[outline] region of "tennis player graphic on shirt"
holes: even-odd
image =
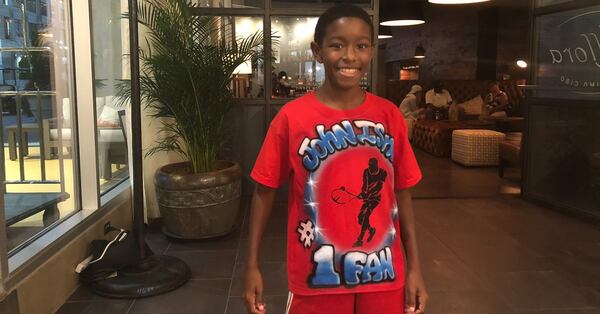
[[[361,227],[361,231],[356,242],[352,246],[357,247],[362,246],[366,231],[369,231],[369,235],[367,239],[367,242],[371,241],[376,231],[376,229],[370,225],[370,216],[373,211],[379,204],[381,200],[381,192],[384,182],[387,177],[387,172],[379,167],[378,162],[376,158],[370,158],[368,168],[363,171],[363,183],[361,192],[358,196],[363,202],[363,203],[358,216],[358,222]]]

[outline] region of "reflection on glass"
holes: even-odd
[[[44,6],[48,17],[35,10],[39,1],[10,1],[0,5],[0,10],[14,13],[11,20],[4,19],[5,35],[0,41],[0,94],[1,124],[4,145],[1,153],[2,169],[0,173],[2,185],[3,208],[7,230],[7,241],[9,254],[14,253],[30,239],[57,221],[75,210],[76,191],[74,187],[73,143],[71,139],[74,122],[72,96],[73,89],[70,56],[70,34],[67,30],[68,12],[63,1],[46,1]]]
[[[264,97],[264,61],[260,58],[255,58],[241,65],[236,69],[234,78],[232,82],[232,90],[235,97],[242,98],[259,98]],[[259,31],[263,32],[263,19],[260,17],[222,17],[225,27],[233,21],[234,25],[233,30],[237,39],[246,38],[254,34]],[[258,55],[263,55],[261,50]],[[262,50],[262,45],[260,48]]]
[[[309,44],[313,41],[314,29],[318,19],[317,17],[272,17],[271,28],[274,36],[278,36],[279,45],[274,47],[273,64],[273,72],[271,73],[272,87],[272,98],[289,98],[301,95],[319,86],[324,80],[324,70],[323,65],[315,61]]]
[[[37,4],[38,0],[26,0],[26,6],[28,11],[33,12],[35,13],[37,8]]]
[[[536,49],[536,64],[534,76],[536,86],[535,97],[590,100],[597,101],[600,97],[600,61],[598,57],[600,49],[598,21],[600,17],[600,5],[580,9],[564,11],[545,15],[537,18],[536,29],[537,36]]]
[[[200,7],[215,7],[236,8],[262,8],[264,5],[264,0],[194,0],[191,2],[196,4]]]
[[[272,0],[272,6],[279,8],[321,8],[328,7],[334,4],[342,2],[349,4],[353,4],[365,8],[371,7],[371,0],[346,0],[342,1],[336,0]]]
[[[94,48],[94,78],[95,84],[97,128],[99,178],[101,195],[105,193],[116,185],[129,177],[127,157],[128,153],[123,123],[126,118],[126,104],[121,104],[115,96],[117,92],[117,85],[121,80],[130,78],[130,71],[128,57],[129,53],[128,20],[121,17],[127,10],[127,0],[92,0],[91,7],[93,28],[92,33]]]
[[[536,7],[542,7],[552,5],[569,2],[575,2],[575,0],[536,0]]]
[[[571,102],[563,106],[532,106],[530,117],[529,159],[535,161],[530,163],[527,169],[526,189],[529,194],[558,205],[566,206],[587,212],[600,218],[600,160],[600,126],[597,122],[600,117],[600,111],[592,106],[573,106]]]

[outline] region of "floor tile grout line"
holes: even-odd
[[[129,314],[132,309],[134,304],[135,304],[136,300],[137,299],[133,299],[129,307],[125,313],[125,314]]]
[[[250,200],[250,204],[246,206],[245,207],[243,214],[242,224],[240,226],[240,235],[239,235],[237,247],[233,265],[232,273],[231,274],[231,278],[227,294],[227,298],[224,311],[224,314],[226,314],[228,310],[229,302],[232,288],[233,284],[234,273],[236,268],[241,246],[242,238],[244,232],[242,231],[245,226],[246,222],[246,211],[250,211],[251,201],[251,197]]]

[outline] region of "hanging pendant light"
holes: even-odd
[[[425,51],[424,47],[420,44],[416,47],[415,51],[414,58],[418,59],[422,59],[425,58]]]
[[[487,2],[491,0],[429,0],[429,3],[440,4],[469,4],[476,3]]]
[[[390,27],[388,26],[384,26],[380,25],[379,28],[378,39],[383,39],[392,38],[392,31]]]
[[[425,23],[420,2],[413,0],[382,0],[380,3],[380,25],[389,26],[404,26],[417,25]]]

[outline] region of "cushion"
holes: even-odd
[[[118,111],[107,104],[102,108],[102,112],[98,118],[98,125],[107,127],[110,126],[119,126],[120,121],[119,120]]]
[[[105,97],[96,97],[96,116],[99,117],[102,112],[102,110],[105,104]]]
[[[465,114],[468,115],[481,115],[484,104],[483,98],[479,95],[469,100],[468,100],[461,104],[459,104],[459,107],[463,109]]]

